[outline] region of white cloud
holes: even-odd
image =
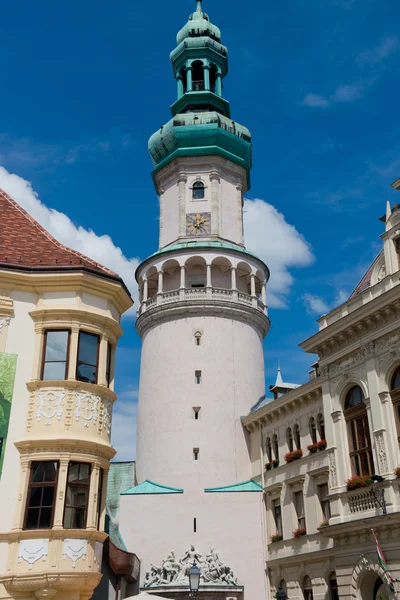
[[[321,297],[307,293],[305,293],[302,298],[306,307],[307,311],[312,314],[316,314],[320,316],[320,315],[325,314],[329,311],[329,307],[325,301]]]
[[[398,49],[399,45],[399,41],[398,37],[394,36],[388,36],[376,47],[370,50],[366,51],[362,53],[358,56],[357,61],[362,64],[366,63],[371,65],[375,65],[392,54],[392,53]]]
[[[303,105],[313,108],[325,108],[333,104],[348,103],[353,101],[362,95],[364,88],[363,84],[355,84],[351,85],[338,85],[330,96],[324,96],[312,93],[306,94],[302,102]]]
[[[297,231],[295,227],[286,222],[285,217],[270,204],[260,199],[250,200],[246,198],[244,206],[244,218],[245,240],[247,249],[262,259],[268,266],[271,272],[271,277],[267,288],[268,300],[269,305],[276,308],[285,308],[293,279],[289,267],[304,267],[310,265],[314,260],[311,247],[301,234]]]
[[[111,441],[112,445],[118,451],[114,459],[120,461],[131,460],[135,460],[136,454],[137,407],[137,403],[138,391],[132,386],[127,386],[121,393],[113,408],[112,430]]]
[[[37,194],[33,189],[31,183],[16,175],[8,172],[4,167],[0,167],[0,187],[8,194],[62,244],[80,252],[99,263],[114,271],[120,275],[130,290],[135,300],[137,296],[137,288],[134,276],[135,270],[139,263],[138,258],[127,258],[119,247],[115,245],[110,236],[106,235],[99,236],[93,231],[74,224],[67,215],[48,207],[42,203]]]

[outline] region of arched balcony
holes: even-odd
[[[235,303],[248,306],[267,313],[266,298],[266,281],[264,272],[257,269],[249,263],[224,256],[193,256],[161,261],[150,266],[140,274],[139,283],[139,305],[138,316],[154,306],[158,306],[175,302],[204,300],[205,301],[219,301]]]

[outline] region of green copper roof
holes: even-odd
[[[221,33],[219,28],[211,23],[207,14],[202,9],[200,0],[198,1],[196,11],[189,16],[188,22],[179,32],[177,36],[177,44],[179,44],[188,37],[204,37],[208,36],[217,40],[220,41],[221,37]]]
[[[136,495],[164,494],[183,493],[184,490],[161,485],[147,480],[146,481],[123,492],[121,492],[121,495]]]
[[[248,481],[228,486],[213,488],[207,488],[203,491],[206,493],[223,492],[262,492],[262,486],[252,480],[248,480]]]

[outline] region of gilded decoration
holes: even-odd
[[[48,539],[33,539],[31,540],[24,540],[20,541],[19,545],[18,554],[18,563],[22,563],[23,560],[29,564],[29,570],[31,570],[34,563],[41,559],[45,562],[47,558],[49,541]]]

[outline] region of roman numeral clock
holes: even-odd
[[[211,213],[207,212],[199,212],[197,213],[190,213],[186,215],[186,236],[201,235],[211,235]]]

